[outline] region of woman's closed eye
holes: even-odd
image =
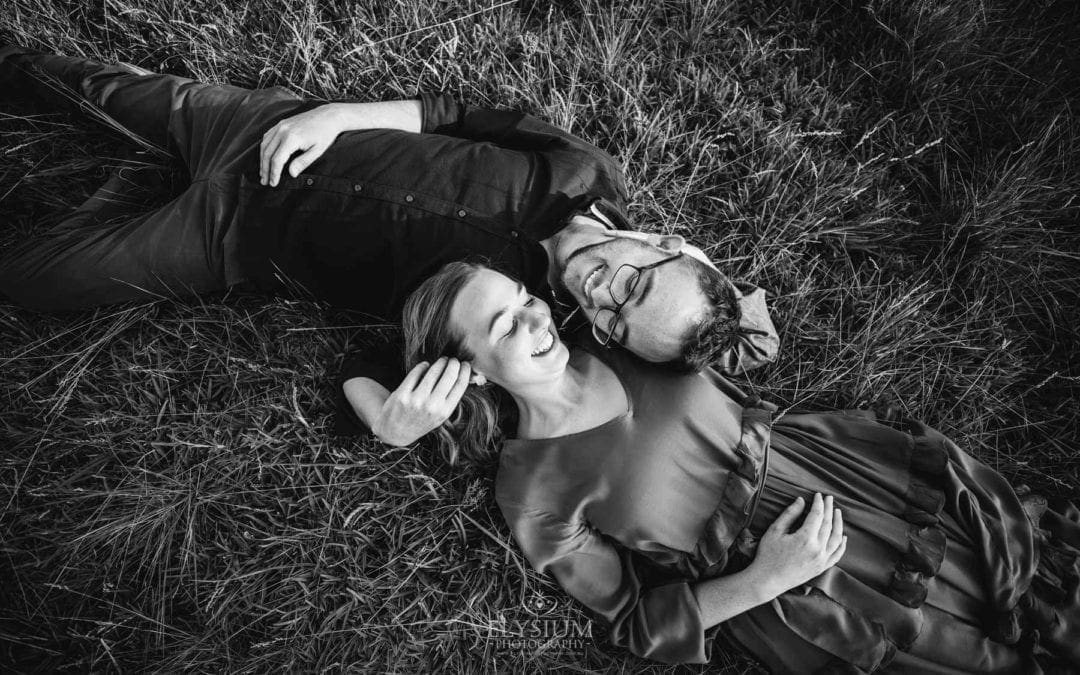
[[[509,330],[503,336],[504,338],[509,337],[517,330],[518,322],[516,318],[511,319],[511,325]],[[524,304],[526,307],[534,303],[535,297],[530,295],[529,298]]]

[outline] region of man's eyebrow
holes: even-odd
[[[488,332],[489,336],[494,329],[496,322],[509,310],[509,306],[505,306],[497,311],[493,317],[489,325]],[[519,281],[517,284],[518,288],[518,293],[519,295],[526,290],[524,284]]]

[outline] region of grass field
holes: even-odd
[[[1072,0],[862,1],[644,0],[382,2],[235,0],[8,0],[0,11],[0,40],[250,87],[284,85],[311,97],[381,99],[445,88],[474,103],[518,108],[544,117],[608,149],[626,168],[634,221],[643,229],[683,233],[732,273],[765,286],[783,343],[778,361],[741,381],[782,406],[821,409],[890,403],[938,427],[1014,481],[1052,495],[1075,495],[1080,487],[1080,122],[1080,9]],[[344,352],[370,344],[391,328],[365,326],[305,299],[235,294],[46,317],[0,303],[0,669],[194,672],[343,671],[669,670],[610,646],[599,623],[582,646],[552,639],[537,649],[509,649],[495,640],[547,622],[588,628],[588,613],[526,565],[494,505],[490,469],[449,471],[427,452],[329,436],[330,383]],[[125,161],[171,166],[91,119],[35,108],[6,91],[0,111],[0,247],[57,221]],[[739,673],[753,664],[721,650],[713,667]]]

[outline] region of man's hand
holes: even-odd
[[[804,500],[800,497],[785,509],[770,526],[759,542],[755,558],[748,570],[753,570],[758,583],[768,589],[768,595],[774,597],[817,576],[840,560],[846,549],[847,537],[843,535],[843,525],[840,510],[833,507],[833,498],[816,493],[810,510],[802,526],[793,532],[787,532],[803,509]]]
[[[277,186],[283,169],[295,152],[302,152],[290,163],[289,172],[294,178],[298,175],[325,152],[341,132],[345,130],[345,117],[337,104],[327,104],[281,121],[264,134],[260,148],[260,180],[263,185]]]
[[[260,148],[260,180],[263,185],[276,186],[287,163],[291,177],[295,177],[323,155],[341,132],[374,129],[394,129],[416,133],[422,129],[422,105],[416,100],[393,101],[362,103],[329,103],[281,121],[264,134]],[[302,153],[290,162],[289,158],[298,152]]]
[[[371,426],[372,431],[382,442],[396,446],[409,445],[445,422],[453,412],[468,386],[471,374],[471,364],[451,358],[442,357],[429,366],[426,362],[420,363],[409,372],[400,386],[389,395]]]

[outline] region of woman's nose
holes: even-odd
[[[525,312],[521,319],[528,327],[530,332],[535,332],[542,329],[546,329],[550,321],[550,317],[547,313],[535,308],[529,307]]]

